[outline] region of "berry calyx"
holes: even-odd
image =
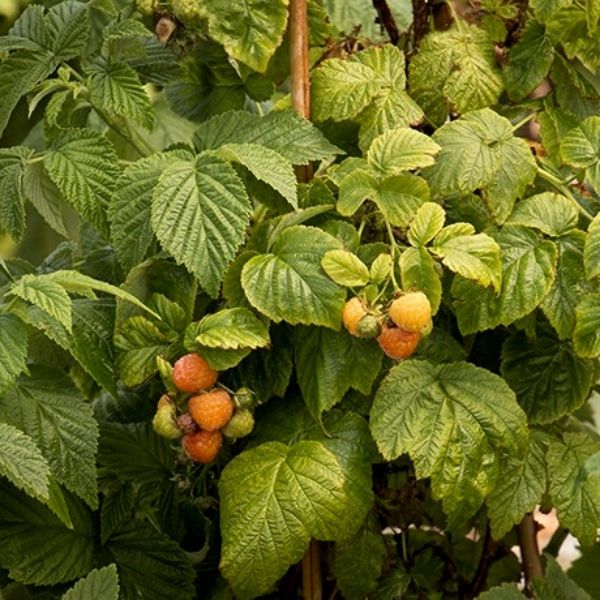
[[[349,332],[351,334],[356,336],[359,324],[364,317],[367,316],[367,311],[361,300],[357,297],[354,297],[347,301],[343,309],[342,315],[342,319],[344,326]]]
[[[189,393],[197,393],[203,390],[211,388],[217,382],[218,372],[212,369],[206,360],[198,354],[191,353],[183,356],[175,362],[171,375],[173,382],[179,391]]]
[[[422,292],[409,292],[394,300],[390,306],[388,313],[391,320],[400,328],[409,332],[421,332],[429,327],[431,320],[431,305],[426,295]]]
[[[360,321],[357,327],[356,334],[359,337],[366,339],[371,339],[377,337],[381,330],[380,321],[376,316],[367,314]]]
[[[420,340],[421,336],[418,332],[411,332],[395,327],[384,325],[381,333],[377,339],[380,346],[384,353],[389,357],[396,360],[405,359],[412,355],[416,348]]]
[[[159,435],[168,439],[176,439],[182,436],[182,432],[177,424],[176,417],[176,409],[174,405],[167,396],[163,395],[159,401],[158,405],[158,409],[154,416],[152,423],[154,431]]]
[[[226,437],[233,439],[241,438],[247,436],[252,432],[255,423],[254,418],[250,410],[244,408],[237,410],[223,429],[222,432]]]
[[[221,447],[223,438],[221,431],[201,431],[194,433],[184,435],[182,439],[182,446],[188,457],[197,462],[202,463],[211,463],[216,457]]]
[[[220,429],[226,425],[232,416],[235,406],[229,393],[224,390],[215,390],[213,391],[191,397],[188,402],[188,410],[194,420],[203,430],[212,431]]]

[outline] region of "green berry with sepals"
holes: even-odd
[[[243,408],[236,411],[227,424],[222,430],[222,433],[227,437],[231,439],[236,439],[244,437],[250,434],[254,427],[255,422],[251,411],[245,408]]]

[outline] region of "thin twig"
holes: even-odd
[[[491,535],[491,529],[488,521],[485,533],[481,555],[477,569],[470,586],[468,598],[477,598],[482,591],[486,582],[490,569],[494,562],[507,554],[507,550],[494,541]]]
[[[397,45],[400,39],[400,33],[394,17],[386,0],[371,0],[378,16],[378,22],[386,31],[392,44]]]
[[[527,588],[530,589],[532,581],[536,578],[543,578],[544,573],[537,541],[537,530],[536,523],[531,513],[527,513],[518,526],[518,537],[521,550],[522,566],[525,578]]]

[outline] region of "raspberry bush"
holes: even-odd
[[[599,598],[600,456],[597,384],[600,374],[600,9],[599,0],[485,0],[475,3],[392,0],[126,0],[3,1],[0,13],[0,597],[85,599],[304,598],[552,599]],[[538,545],[536,517],[554,510],[559,525],[545,549]],[[569,571],[556,555],[569,533],[580,552]]]

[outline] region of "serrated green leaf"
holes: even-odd
[[[117,573],[116,565],[112,565],[91,571],[86,577],[80,580],[62,596],[62,600],[118,600],[119,594],[119,581]]]
[[[17,281],[10,289],[9,293],[16,296],[37,307],[65,327],[69,333],[72,327],[72,301],[63,287],[58,283],[51,280],[46,276],[26,274]]]
[[[390,130],[375,138],[368,150],[367,159],[371,165],[385,175],[394,175],[405,171],[429,166],[435,164],[435,156],[441,149],[439,145],[426,135],[410,128],[404,127]]]
[[[427,202],[419,208],[410,224],[408,235],[408,240],[410,244],[416,247],[423,246],[433,239],[440,231],[444,225],[445,217],[445,211],[439,204],[432,202]]]
[[[558,258],[556,268],[556,275],[548,293],[542,301],[541,307],[546,317],[557,332],[560,339],[566,339],[572,335],[576,320],[576,307],[586,293],[593,291],[594,287],[592,283],[586,280],[585,276],[583,251],[585,237],[582,231],[576,230],[556,239],[555,243],[558,250]]]
[[[325,253],[321,261],[321,265],[323,269],[334,282],[342,286],[351,287],[361,287],[366,285],[370,279],[369,269],[354,253],[344,250],[331,250]]]
[[[250,214],[250,202],[240,179],[229,164],[216,156],[202,154],[189,161],[179,160],[165,167],[154,191],[151,222],[158,239],[177,261],[185,265],[198,279],[203,288],[212,296],[217,295],[224,272],[244,240]]]
[[[379,254],[371,264],[370,269],[370,277],[373,283],[377,285],[381,284],[390,277],[392,265],[392,260],[390,254]]]
[[[98,429],[91,408],[74,386],[61,372],[34,365],[30,368],[31,376],[21,376],[15,387],[0,398],[0,413],[4,421],[16,427],[33,438],[51,467],[52,473],[59,482],[78,495],[93,509],[98,506],[95,457],[97,447]]]
[[[548,17],[557,12],[562,8],[567,7],[572,3],[572,0],[532,0],[531,7],[536,15],[542,22],[546,21]]]
[[[200,125],[194,136],[194,144],[197,150],[215,150],[227,144],[256,144],[273,150],[294,164],[307,164],[311,161],[323,159],[341,153],[340,149],[329,142],[317,128],[291,110],[271,111],[264,117],[240,111],[232,111],[216,116]]]
[[[297,183],[292,164],[280,154],[275,151],[257,144],[234,144],[230,143],[220,147],[218,153],[223,159],[240,163],[250,171],[257,179],[266,183],[282,195],[294,208],[298,208],[298,201],[296,188]]]
[[[48,41],[48,34],[44,20],[44,7],[40,5],[28,5],[16,21],[9,31],[9,34],[26,39],[30,40],[41,47],[47,47]]]
[[[498,243],[492,238],[483,233],[467,236],[458,236],[445,240],[440,245],[435,238],[430,251],[441,259],[445,266],[465,278],[473,280],[483,286],[492,286],[496,291],[500,291],[502,278],[501,252]]]
[[[210,37],[223,45],[230,56],[261,73],[265,73],[270,59],[281,42],[286,28],[288,13],[288,0],[267,1],[263,0],[244,0],[233,5],[227,0],[201,0],[196,4],[200,15],[208,20],[208,30]]]
[[[600,581],[597,575],[597,566],[600,559],[600,545],[597,544],[593,546],[585,548],[580,548],[581,556],[577,558],[568,572],[569,577],[589,593],[592,598],[600,597]]]
[[[370,429],[381,453],[389,460],[407,452],[413,461],[418,478],[431,477],[433,496],[441,500],[451,522],[458,523],[475,513],[485,498],[492,490],[498,476],[504,450],[518,451],[527,440],[526,418],[516,401],[514,394],[503,380],[490,372],[465,362],[460,362],[437,365],[421,360],[408,360],[392,368],[377,391],[370,415]]]
[[[425,293],[429,300],[431,305],[432,315],[436,314],[440,305],[442,293],[442,286],[440,278],[435,268],[434,262],[431,256],[427,250],[423,248],[408,248],[402,252],[399,263],[400,267],[402,282],[402,286],[404,290],[416,289]]]
[[[321,258],[327,251],[340,248],[336,239],[317,228],[302,226],[294,226],[287,229],[277,238],[270,254],[261,254],[250,259],[244,266],[242,272],[242,286],[249,301],[258,310],[277,323],[283,320],[293,324],[310,324],[321,325],[332,328],[339,328],[345,293],[344,289],[331,281],[321,268]]]
[[[187,600],[194,596],[194,584],[195,572],[191,561],[178,543],[155,529],[152,525],[132,518],[108,540],[106,547],[118,566],[121,592],[124,597],[131,598],[141,595],[149,600],[161,600],[167,597],[176,600]]]
[[[118,176],[117,156],[112,146],[104,136],[92,130],[86,129],[72,129],[59,134],[53,141],[50,148],[44,157],[44,165],[50,177],[68,202],[87,220],[99,230],[101,234],[108,234],[106,211]]]
[[[546,562],[544,578],[534,578],[532,582],[532,588],[536,598],[547,600],[560,600],[568,598],[571,600],[593,600],[586,592],[575,584],[565,572],[561,564],[558,563],[555,558],[546,553],[545,556]]]
[[[492,588],[478,596],[476,600],[523,600],[525,597],[519,590],[515,584],[503,583],[502,585]]]
[[[580,125],[567,133],[564,137],[560,145],[560,154],[564,163],[572,167],[579,169],[585,169],[586,177],[597,192],[600,190],[600,117],[589,117],[579,124]]]
[[[588,396],[594,381],[595,374],[593,361],[577,357],[570,342],[560,342],[552,331],[539,332],[534,340],[529,340],[524,333],[516,333],[507,339],[502,348],[502,375],[515,392],[519,403],[527,414],[529,422],[536,424],[549,424],[568,414],[573,413],[582,406]]]
[[[154,123],[154,110],[148,95],[142,86],[138,75],[134,69],[125,63],[96,62],[88,67],[90,99],[94,105],[110,114],[131,119],[150,131]]]
[[[529,94],[547,77],[554,58],[554,46],[543,25],[534,20],[528,20],[524,27],[519,41],[508,50],[508,63],[503,72],[505,86],[510,97],[514,100],[520,100]]]
[[[105,491],[100,510],[100,538],[102,545],[105,545],[109,537],[119,529],[126,519],[130,519],[133,513],[136,501],[136,491],[132,482],[126,482],[115,490]],[[175,388],[174,393],[178,392]]]
[[[250,348],[254,349],[267,346],[269,342],[269,335],[266,325],[255,316],[252,312],[245,308],[230,308],[206,316],[198,323],[198,327],[194,329],[195,341],[201,345],[212,348],[233,349]]]
[[[520,226],[505,226],[496,237],[502,252],[502,284],[498,295],[490,288],[484,288],[461,277],[455,278],[451,287],[458,324],[463,335],[496,327],[501,324],[508,325],[527,315],[539,305],[549,291],[555,276],[555,264],[557,256],[556,244],[544,239],[534,231]]]
[[[410,174],[406,174],[387,177],[380,180],[371,173],[361,169],[357,169],[343,179],[340,185],[337,209],[342,215],[349,216],[355,213],[365,200],[370,199],[375,203],[389,222],[394,225],[401,226],[407,226],[410,222],[421,205],[429,200],[429,189],[426,182],[420,177]]]
[[[12,484],[26,492],[29,496],[33,496],[41,500],[48,500],[48,493],[50,470],[48,464],[38,448],[32,438],[8,423],[0,423],[0,475],[7,478]]]
[[[409,89],[411,94],[434,123],[439,124],[443,123],[450,108],[462,113],[479,109],[496,104],[502,89],[502,80],[495,63],[494,45],[485,31],[461,21],[458,25],[446,31],[429,33],[421,42],[418,52],[411,62],[409,72]]]
[[[575,329],[573,333],[573,339],[576,351],[579,356],[594,358],[600,356],[600,293],[595,293],[584,296],[577,306],[576,311],[576,322]]]
[[[320,421],[322,413],[329,410],[342,400],[347,391],[352,388],[368,396],[380,369],[381,361],[381,353],[377,345],[371,340],[364,340],[352,337],[346,332],[335,332],[324,328],[302,327],[294,331],[294,346],[296,370],[301,392],[309,412],[315,420]]]
[[[585,546],[593,544],[597,537],[597,530],[600,526],[600,502],[599,491],[591,478],[587,476],[584,466],[587,459],[600,450],[600,442],[587,433],[568,433],[563,434],[563,442],[551,442],[548,453],[548,471],[550,482],[549,490],[553,504],[557,510],[557,516],[560,520],[561,525],[570,529],[573,535],[577,537],[580,543]]]
[[[19,491],[8,483],[0,481],[0,492],[2,499],[0,506],[0,565],[7,568],[12,579],[28,584],[49,585],[71,581],[88,573],[93,568],[96,533],[92,514],[85,505],[70,495],[65,496],[69,514],[72,520],[72,528],[68,528],[46,507]]]
[[[578,211],[565,196],[549,192],[545,192],[524,199],[518,202],[507,223],[535,228],[552,237],[557,237],[575,228],[578,222]]]
[[[23,236],[25,229],[25,213],[23,191],[23,180],[24,162],[32,156],[33,152],[25,147],[18,146],[6,149],[0,149],[0,232],[9,234],[15,241],[19,242]]]
[[[242,598],[255,597],[267,591],[283,574],[289,565],[299,561],[312,537],[324,540],[344,539],[352,534],[360,522],[350,522],[341,516],[348,510],[354,514],[358,505],[365,515],[370,503],[369,493],[351,486],[344,464],[324,443],[315,441],[301,441],[289,446],[276,442],[268,442],[239,454],[223,470],[219,484],[223,544],[220,568],[237,595]],[[247,481],[244,495],[239,493],[239,485]]]
[[[0,313],[0,394],[12,386],[17,377],[26,369],[26,362],[28,346],[28,337],[26,328],[19,318],[13,315]]]
[[[520,522],[525,514],[533,511],[535,507],[539,504],[546,489],[547,482],[546,469],[546,450],[542,435],[534,432],[530,432],[529,442],[523,454],[510,456],[504,470],[505,476],[499,478],[492,492],[486,500],[492,532],[494,539],[501,539],[511,530],[513,526]]]
[[[66,0],[50,8],[45,17],[45,24],[50,45],[49,49],[53,50],[57,60],[66,61],[81,54],[85,51],[90,34],[90,24],[88,16],[88,6],[76,0]]]
[[[588,278],[597,277],[600,273],[600,214],[598,214],[589,226],[584,247],[584,256],[585,272]]]

